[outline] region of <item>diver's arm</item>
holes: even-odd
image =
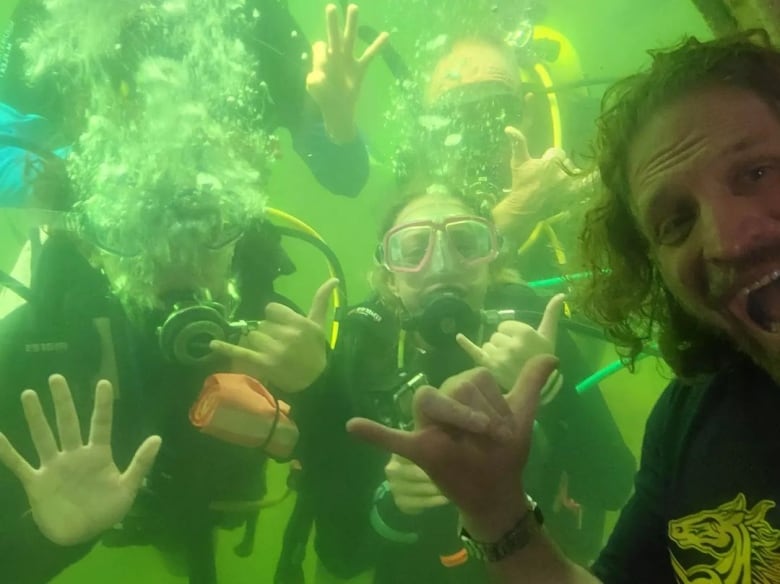
[[[67,567],[77,562],[89,552],[98,539],[73,546],[61,546],[53,543],[42,534],[33,520],[32,514],[28,511],[19,517],[17,521],[3,525],[0,534],[0,571],[3,581],[16,584],[42,584],[48,582]],[[2,496],[6,496],[5,489]]]
[[[355,197],[366,184],[369,172],[369,158],[364,142],[357,131],[351,136],[341,134],[338,144],[328,133],[320,107],[307,92],[307,78],[312,66],[312,47],[285,3],[269,0],[249,0],[244,7],[249,18],[256,10],[264,17],[250,19],[254,24],[246,40],[248,49],[262,64],[262,76],[267,86],[272,106],[265,113],[265,122],[270,132],[279,125],[290,130],[294,150],[310,170],[319,183],[333,193],[349,197]]]
[[[532,527],[533,533],[529,542],[501,561],[489,563],[490,570],[497,581],[503,584],[518,584],[526,582],[537,584],[595,584],[601,581],[581,567],[568,560],[559,550],[543,530]],[[462,516],[463,527],[474,540],[482,542],[497,542],[530,512],[526,497],[522,493],[519,492],[507,499],[494,499],[491,505],[478,515]],[[524,519],[535,521],[530,517]]]
[[[332,140],[325,128],[325,124],[319,115],[312,113],[297,127],[291,130],[294,150],[305,163],[319,183],[334,194],[350,197],[356,197],[366,184],[369,174],[369,157],[365,144],[358,132],[353,140],[338,144]]]

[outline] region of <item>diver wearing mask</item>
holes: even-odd
[[[270,302],[290,304],[272,290],[275,276],[295,269],[280,246],[280,237],[260,214],[234,221],[240,205],[219,204],[205,193],[179,191],[164,210],[154,204],[135,226],[129,217],[122,224],[101,224],[79,209],[62,225],[53,226],[41,251],[31,289],[31,300],[3,320],[0,353],[1,418],[0,428],[29,461],[35,458],[15,390],[45,387],[50,373],[62,373],[69,381],[82,423],[88,419],[95,379],[110,378],[116,391],[112,450],[117,467],[125,469],[142,438],[155,433],[164,439],[155,464],[125,519],[102,536],[106,546],[153,545],[164,551],[167,568],[197,584],[217,583],[214,549],[214,528],[247,525],[249,532],[239,553],[251,553],[251,536],[261,500],[265,494],[265,466],[272,444],[228,441],[206,423],[197,427],[194,412],[208,388],[219,399],[225,376],[238,372],[236,360],[221,351],[212,350],[214,340],[236,343],[270,321],[266,308]],[[39,553],[37,561],[20,549],[10,577],[15,581],[45,581],[88,552],[93,543],[59,548],[39,535],[17,540]],[[5,494],[0,514],[10,534],[25,531],[18,519],[27,507],[21,487],[5,469],[0,467],[0,484]],[[272,398],[277,410],[269,407],[269,421],[285,432],[277,400]],[[260,377],[282,399],[285,386]],[[325,356],[326,338],[320,330],[314,342]],[[140,238],[143,233],[165,233],[166,237]],[[225,506],[229,502],[243,502],[244,508]],[[12,551],[0,545],[1,558]]]
[[[560,382],[552,381],[548,402],[538,421],[547,446],[532,453],[537,462],[528,489],[534,497],[551,505],[560,494],[559,486],[564,471],[581,507],[556,513],[548,520],[553,533],[569,535],[594,553],[598,549],[605,509],[619,508],[630,491],[635,460],[623,442],[600,393],[577,396],[573,382],[590,374],[570,339],[561,333],[556,342],[537,328],[545,310],[544,301],[520,283],[506,264],[494,225],[482,214],[482,205],[442,186],[411,190],[382,225],[373,280],[376,296],[371,301],[351,308],[341,322],[339,339],[324,375],[302,397],[293,414],[302,431],[298,452],[303,468],[299,497],[288,535],[301,529],[294,518],[307,515],[316,527],[315,547],[323,573],[346,579],[373,568],[375,584],[409,581],[437,584],[488,582],[483,564],[469,558],[457,536],[457,511],[410,462],[379,452],[347,435],[344,423],[353,416],[369,417],[391,426],[408,427],[411,396],[421,384],[439,385],[446,377],[472,367],[478,358],[509,390],[521,366],[534,354],[555,352],[561,359]],[[290,582],[291,566],[281,564],[276,582]],[[287,539],[288,549],[302,549],[306,542]],[[548,323],[555,308],[554,302],[548,311]]]

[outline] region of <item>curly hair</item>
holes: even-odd
[[[712,87],[731,87],[751,91],[777,111],[780,103],[780,53],[772,47],[765,32],[756,30],[704,43],[691,37],[670,50],[649,52],[653,60],[650,69],[614,84],[604,95],[596,142],[597,160],[603,186],[587,215],[580,239],[583,261],[593,276],[579,287],[577,300],[583,311],[603,326],[629,366],[633,367],[635,359],[647,343],[657,341],[663,357],[680,377],[694,377],[712,372],[735,356],[732,344],[723,336],[687,314],[665,286],[652,257],[651,245],[641,231],[631,208],[628,163],[630,147],[648,119],[661,108],[689,94]]]
[[[381,243],[385,235],[394,225],[401,212],[414,201],[435,192],[441,196],[455,200],[461,203],[473,214],[487,219],[492,222],[491,210],[494,202],[491,198],[483,196],[481,193],[473,194],[458,190],[448,185],[438,184],[432,184],[416,180],[413,184],[401,192],[399,196],[388,210],[381,222],[377,237],[377,247]],[[384,304],[400,313],[403,309],[398,298],[389,290],[389,278],[391,273],[378,259],[369,275],[369,280],[372,288]],[[498,256],[490,265],[491,283],[495,284],[508,283],[517,283],[521,281],[519,274],[511,265],[512,258],[503,245]]]

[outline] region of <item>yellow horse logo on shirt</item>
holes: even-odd
[[[714,562],[684,567],[670,552],[673,567],[679,584],[775,584],[780,582],[780,531],[773,528],[765,519],[766,513],[776,505],[771,500],[761,500],[751,509],[746,509],[746,497],[741,492],[732,500],[713,510],[699,512],[690,516],[670,521],[668,525],[669,538],[683,549],[693,549],[712,557]]]

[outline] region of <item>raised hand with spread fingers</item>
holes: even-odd
[[[156,436],[148,437],[138,449],[128,468],[122,473],[113,460],[111,440],[114,395],[111,384],[105,380],[98,382],[95,392],[95,400],[88,442],[84,444],[76,410],[67,381],[61,375],[52,375],[49,380],[56,416],[59,442],[46,418],[36,391],[27,390],[22,394],[21,401],[32,439],[41,464],[37,469],[21,456],[4,435],[0,434],[0,461],[20,480],[28,498],[33,519],[44,536],[58,545],[67,546],[86,542],[96,537],[120,521],[129,510],[142,483],[152,466],[161,444],[161,439]]]

